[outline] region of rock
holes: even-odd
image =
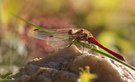
[[[88,53],[84,53],[82,54],[75,46],[71,46],[71,47],[59,50],[56,52],[47,56],[44,58],[38,59],[34,59],[34,60],[29,62],[24,68],[21,68],[19,72],[12,77],[15,79],[15,82],[77,82],[79,78],[80,74],[80,70],[79,69],[80,67],[85,68],[86,66],[90,66],[90,72],[96,74],[97,78],[92,81],[95,82],[135,82],[135,75],[134,71],[116,62],[105,57],[96,56],[96,55]]]

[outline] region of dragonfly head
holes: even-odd
[[[78,41],[87,41],[87,40],[89,36],[89,32],[88,31],[83,29],[75,30],[71,29],[73,30],[69,30],[68,33],[70,36],[71,34],[71,39],[76,39]]]

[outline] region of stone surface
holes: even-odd
[[[71,46],[71,47],[60,50],[41,59],[34,59],[34,60],[29,62],[27,65],[20,69],[20,73],[19,71],[15,76],[14,74],[15,82],[77,82],[79,78],[80,71],[79,69],[80,67],[85,68],[86,66],[90,66],[90,72],[96,74],[97,78],[92,81],[95,82],[135,82],[135,75],[134,71],[114,61],[104,57],[97,56],[93,54],[85,53],[81,54],[81,53],[75,46]]]

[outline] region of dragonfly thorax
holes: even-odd
[[[88,38],[90,34],[86,31],[88,30],[80,29],[78,30],[69,30],[68,34],[71,36],[71,39],[74,39],[78,41],[87,41]]]

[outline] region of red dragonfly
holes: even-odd
[[[36,30],[34,36],[35,38],[35,36],[40,39],[44,40],[48,43],[55,47],[55,48],[58,47],[63,47],[71,45],[74,41],[80,41],[78,42],[84,41],[90,44],[92,44],[90,43],[94,44],[103,49],[117,58],[123,61],[125,61],[125,59],[119,54],[105,47],[98,42],[93,36],[90,32],[84,29],[70,29],[69,31],[69,27],[68,29],[58,29],[50,30],[50,32],[52,31],[52,33],[47,33],[47,32]]]

